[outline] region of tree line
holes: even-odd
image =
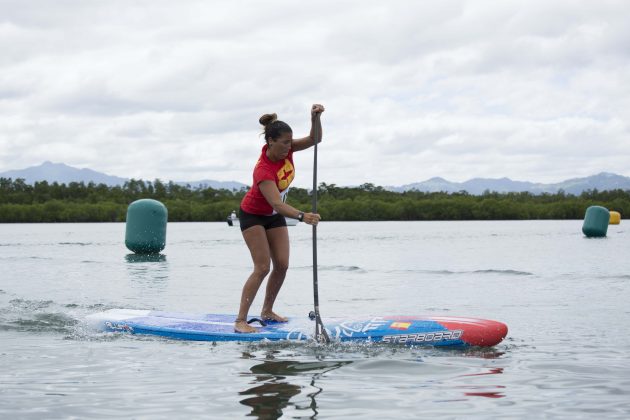
[[[334,221],[439,220],[519,220],[542,219],[582,219],[587,208],[592,205],[600,205],[625,215],[630,214],[630,191],[618,190],[606,191],[588,190],[576,196],[562,191],[535,195],[527,192],[503,193],[488,191],[481,195],[471,195],[464,191],[454,193],[410,191],[397,193],[369,183],[354,187],[340,187],[333,184],[321,183],[318,189],[318,210],[323,220]],[[237,209],[247,189],[231,190],[177,185],[172,182],[131,180],[120,186],[79,182],[61,183],[36,182],[31,185],[20,179],[0,178],[0,223],[75,222],[124,222],[128,205],[133,201],[144,198],[156,199],[167,205],[169,221],[224,221],[230,212]],[[306,211],[311,208],[312,192],[301,188],[291,188],[288,202],[295,207]]]

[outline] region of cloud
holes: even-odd
[[[4,1],[0,5],[0,170],[21,168],[50,160],[124,176],[184,180],[207,179],[248,181],[262,143],[257,119],[262,113],[275,112],[292,126],[297,137],[308,134],[308,109],[314,101],[327,105],[324,122],[325,141],[320,148],[320,180],[345,186],[371,182],[381,185],[399,185],[439,176],[459,182],[474,177],[499,177],[548,182],[605,171],[628,175],[630,102],[630,15],[624,1],[582,2],[509,1],[381,2],[322,1],[315,4],[287,1],[250,2],[236,1],[223,3],[194,1],[178,4],[157,0],[148,2]],[[297,186],[310,186],[312,154],[296,154]]]

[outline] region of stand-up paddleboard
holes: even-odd
[[[234,341],[289,340],[294,341],[311,339],[315,323],[307,316],[300,318],[290,318],[288,323],[269,323],[259,328],[258,332],[246,334],[234,332],[235,315],[177,313],[157,311],[124,309],[114,309],[90,315],[86,318],[92,326],[102,331],[146,334],[184,340],[207,341]],[[326,318],[325,327],[331,339],[337,341],[370,342],[415,345],[446,346],[493,346],[501,342],[507,333],[507,326],[500,322],[475,318],[430,316],[423,317],[413,316],[398,316],[394,317],[374,317],[366,319]]]

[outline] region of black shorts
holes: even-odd
[[[245,211],[241,208],[239,208],[239,219],[241,232],[253,226],[258,225],[262,226],[267,230],[274,228],[280,227],[287,226],[284,216],[278,213],[274,215],[269,216],[252,214]]]

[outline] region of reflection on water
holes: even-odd
[[[125,258],[128,273],[131,284],[143,287],[164,289],[169,277],[169,265],[165,254],[127,254]]]
[[[463,401],[473,399],[500,399],[506,397],[504,381],[504,367],[486,366],[484,361],[502,358],[504,352],[490,348],[449,349],[437,348],[399,348],[375,345],[363,346],[345,346],[341,344],[313,348],[303,347],[288,347],[279,343],[271,343],[263,346],[253,345],[250,350],[242,353],[242,358],[259,361],[241,375],[251,379],[251,386],[238,394],[245,397],[240,403],[251,408],[250,416],[275,419],[287,415],[295,415],[295,411],[305,412],[305,417],[316,418],[319,413],[317,396],[325,390],[318,384],[326,373],[347,366],[346,375],[352,376],[354,372],[360,372],[371,382],[378,382],[378,377],[389,378],[396,377],[400,387],[407,379],[416,386],[425,382],[427,377],[432,377],[431,381],[438,382],[455,393],[452,401]],[[449,373],[462,359],[481,359],[473,372]],[[307,361],[296,361],[295,357],[305,356]],[[342,360],[323,360],[329,357],[342,357]],[[291,352],[288,361],[287,350]]]
[[[484,385],[480,386],[474,385],[470,385],[462,388],[474,390],[472,391],[464,392],[464,395],[468,397],[502,398],[506,396],[504,390],[507,388],[503,385]],[[486,371],[471,374],[461,375],[461,377],[473,377],[491,375],[502,375],[504,372],[504,368],[491,368]]]
[[[162,262],[166,261],[166,255],[160,253],[148,254],[138,254],[133,253],[125,255],[125,260],[129,263],[153,262]]]
[[[468,396],[475,396],[489,398],[504,398],[502,397],[506,396],[499,392],[467,392],[463,395]]]
[[[487,375],[502,374],[504,369],[505,368],[492,368],[485,372],[471,374],[461,375],[464,376],[482,376]]]
[[[497,359],[504,355],[505,352],[496,348],[492,347],[488,348],[482,347],[471,347],[473,348],[456,349],[452,349],[440,348],[436,350],[446,353],[447,352],[455,356],[460,356],[485,359]]]
[[[274,360],[273,352],[268,352],[266,356],[267,360],[250,368],[254,386],[238,393],[249,397],[240,400],[240,403],[252,408],[250,415],[260,418],[269,419],[277,419],[283,415],[283,410],[290,405],[298,410],[308,410],[312,412],[311,417],[315,417],[318,413],[317,409],[316,396],[324,390],[316,385],[316,381],[324,374],[345,365],[352,363],[352,361],[326,361],[304,362],[289,360]],[[308,389],[313,391],[307,393],[308,403],[304,404],[298,402],[290,403],[291,398],[300,394],[305,386],[288,382],[287,377],[310,377]],[[251,354],[243,352],[243,358],[252,358]]]
[[[300,387],[286,382],[281,382],[275,383],[271,382],[264,383],[246,390],[239,393],[239,395],[254,395],[240,401],[241,404],[248,406],[252,408],[251,415],[260,418],[277,418],[281,417],[283,413],[282,409],[286,408],[292,396],[300,394]]]

